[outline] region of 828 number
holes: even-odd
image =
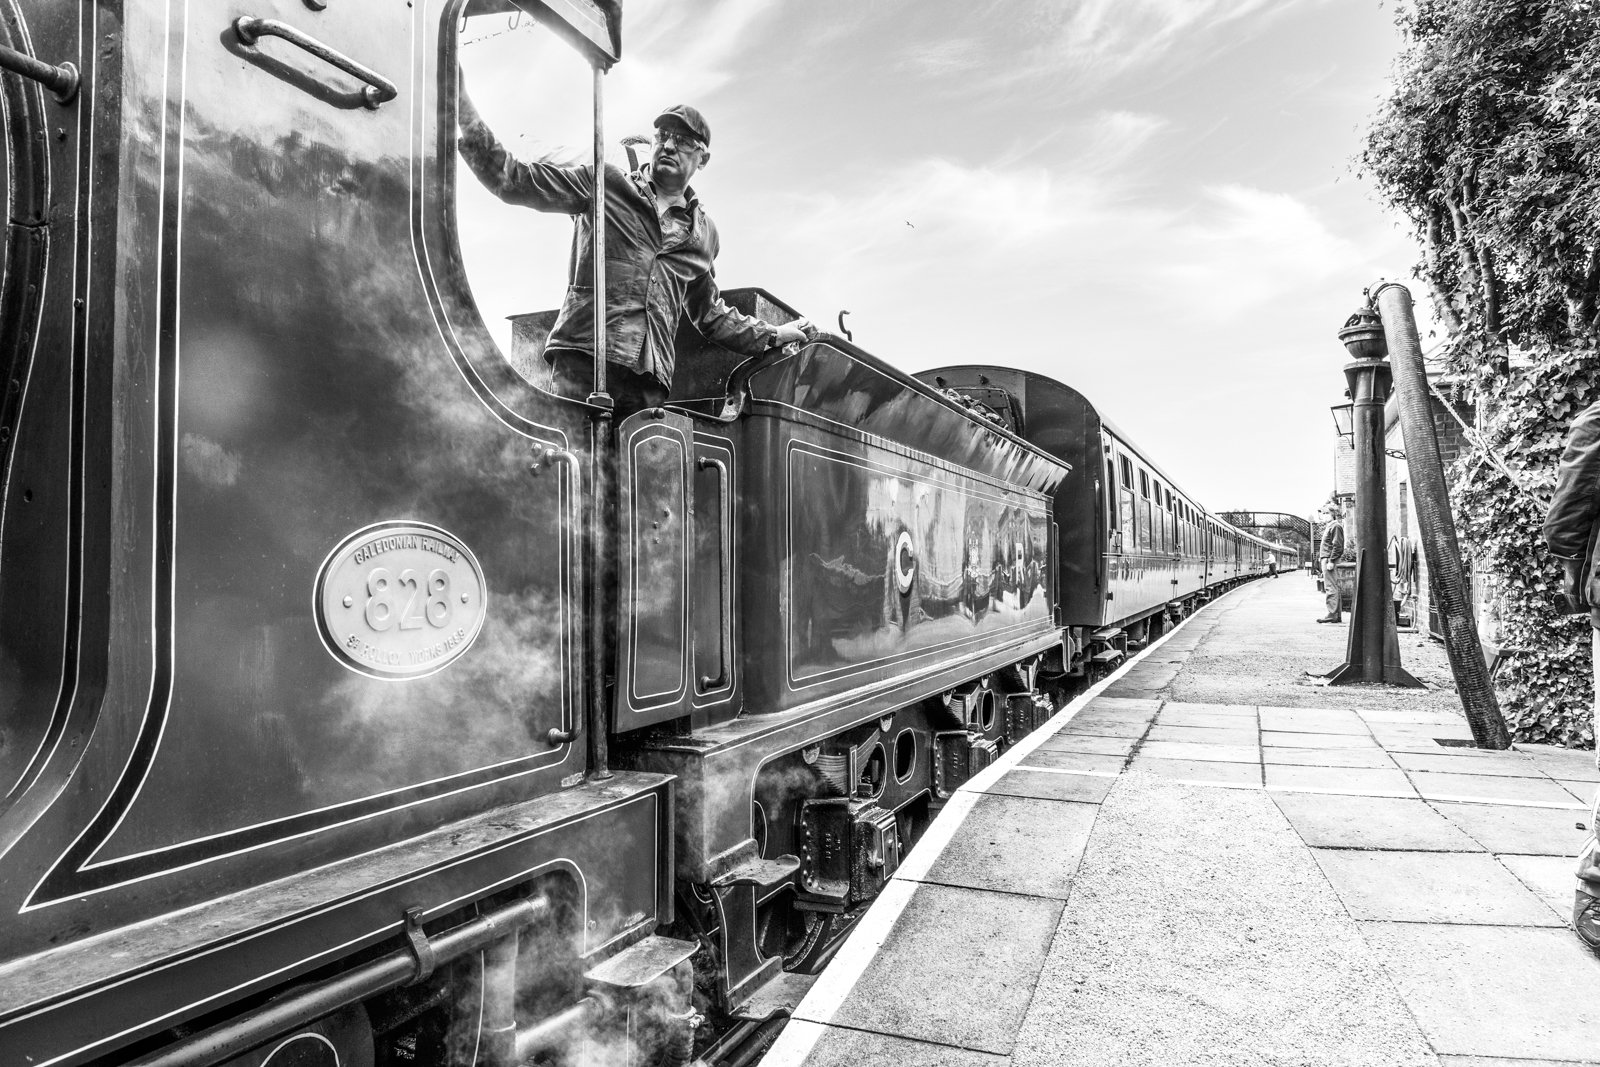
[[[375,632],[385,632],[397,624],[401,630],[420,630],[425,624],[443,629],[449,624],[451,613],[449,573],[442,569],[433,569],[423,578],[416,569],[407,568],[394,577],[387,568],[379,567],[369,571],[366,586],[368,595],[364,613],[367,624]]]

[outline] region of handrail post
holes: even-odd
[[[606,614],[606,590],[616,579],[615,567],[607,567],[611,534],[608,522],[617,485],[613,469],[613,400],[607,391],[606,279],[605,270],[606,183],[604,149],[603,69],[597,65],[593,68],[594,189],[592,198],[593,388],[589,397],[593,472],[589,516],[590,563],[586,585],[589,625],[589,648],[587,684],[590,774],[599,781],[612,777],[608,764],[608,718],[605,680],[608,625]]]

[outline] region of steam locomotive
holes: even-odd
[[[1069,693],[1200,599],[1262,570],[1266,545],[1213,520],[1066,386],[1000,369],[964,368],[912,379],[838,338],[749,364],[685,332],[675,398],[602,434],[604,406],[553,396],[526,380],[488,335],[462,268],[454,215],[457,23],[464,13],[510,9],[503,0],[264,0],[248,7],[141,0],[79,5],[3,0],[0,57],[9,216],[0,289],[0,789],[0,1062],[24,1064],[507,1064],[588,1057],[619,1062],[746,1062],[782,1016],[759,1000],[779,975],[819,970],[953,790],[1057,709]],[[619,57],[620,8],[587,0],[514,0],[603,71]],[[614,548],[624,611],[603,615],[598,568]],[[759,290],[729,295],[775,322],[793,313]]]

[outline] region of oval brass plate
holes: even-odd
[[[486,616],[487,587],[479,562],[460,540],[438,527],[416,522],[389,521],[372,525],[348,536],[330,554],[319,569],[314,599],[320,637],[330,653],[346,667],[377,679],[410,679],[435,673],[463,654],[479,634]]]

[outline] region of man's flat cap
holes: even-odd
[[[678,126],[685,129],[696,137],[704,144],[709,146],[710,138],[709,125],[702,114],[694,107],[680,104],[668,107],[655,118],[653,125],[657,128],[668,126]]]

